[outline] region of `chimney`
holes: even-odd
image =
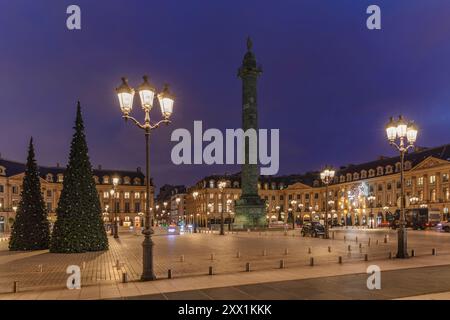
[[[61,163],[57,162],[56,167],[59,168],[60,168],[60,164]]]
[[[137,167],[136,171],[139,173],[141,173],[141,167]]]
[[[102,166],[99,164],[98,166],[98,170],[102,170]]]

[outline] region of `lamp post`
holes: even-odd
[[[326,192],[325,199],[325,238],[328,239],[329,237],[329,232],[328,211],[328,186],[332,181],[334,177],[335,173],[334,169],[331,169],[333,168],[327,166],[320,174],[320,177],[322,181],[325,185],[325,194]]]
[[[370,228],[373,229],[375,223],[374,223],[373,206],[374,202],[376,198],[374,195],[371,195],[367,197],[368,202],[369,200],[370,209],[371,207],[370,218]]]
[[[275,208],[278,215],[277,217],[277,221],[281,220],[280,219],[281,212],[280,211],[281,208],[278,204]]]
[[[221,200],[222,204],[221,217],[220,234],[220,235],[224,235],[224,204],[224,190],[226,186],[226,182],[224,181],[219,181],[218,186],[219,189],[221,194]]]
[[[174,100],[174,96],[169,93],[168,85],[166,85],[161,93],[157,95],[162,113],[163,119],[152,125],[150,118],[150,110],[152,109],[156,91],[153,86],[149,84],[147,76],[144,76],[144,82],[140,85],[138,89],[141,102],[141,106],[145,114],[144,123],[142,124],[130,115],[133,105],[134,89],[129,86],[126,78],[122,78],[122,85],[116,89],[118,96],[121,110],[123,114],[123,118],[127,121],[129,118],[139,128],[143,130],[145,135],[146,165],[146,188],[145,227],[143,232],[144,236],[144,240],[142,244],[143,248],[143,272],[141,278],[142,281],[154,280],[156,279],[153,268],[153,245],[152,236],[153,232],[152,225],[152,218],[150,210],[150,181],[149,140],[150,132],[158,127],[162,124],[170,124],[169,119],[173,111]]]
[[[295,216],[294,209],[291,209],[292,219],[293,230],[295,230],[295,224],[296,224],[295,222],[296,218]],[[292,200],[291,202],[292,208],[296,208],[297,206],[297,202],[296,200]]]
[[[228,231],[231,231],[231,214],[232,212],[231,207],[232,201],[233,200],[229,199],[227,201],[227,210],[229,218]]]
[[[400,205],[400,225],[398,231],[398,247],[397,258],[408,258],[407,247],[407,237],[405,213],[404,181],[404,158],[409,149],[414,147],[414,144],[416,140],[418,131],[416,126],[411,121],[409,124],[404,120],[402,116],[399,116],[398,120],[394,121],[392,117],[386,126],[386,132],[390,145],[394,146],[400,153],[400,162],[401,166],[400,171],[400,182],[401,186]]]
[[[197,233],[198,215],[196,211],[196,201],[199,193],[196,191],[195,190],[192,194],[194,201],[194,212],[195,216],[194,229],[194,233]]]

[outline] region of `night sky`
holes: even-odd
[[[339,0],[284,0],[274,1],[252,0],[227,1],[133,0],[0,0],[0,152],[5,159],[26,161],[26,147],[30,136],[34,137],[39,165],[66,164],[77,102],[81,100],[92,164],[108,168],[131,169],[144,165],[144,136],[140,130],[123,122],[114,90],[120,83],[120,77],[126,75],[133,86],[139,85],[145,73],[160,90],[166,81],[177,96],[172,125],[156,130],[153,135],[151,149],[152,174],[158,187],[165,183],[190,185],[208,174],[238,171],[234,166],[173,165],[170,160],[170,132],[180,127],[192,130],[194,120],[203,120],[205,128],[241,128],[241,83],[236,73],[246,49],[246,36],[252,36],[256,56],[264,71],[259,84],[259,122],[261,128],[280,128],[280,175],[321,169],[326,163],[336,166],[373,160],[380,155],[395,155],[385,138],[384,127],[390,115],[404,114],[407,118],[415,120],[419,127],[418,145],[433,146],[450,143],[450,0]],[[66,7],[71,4],[80,5],[82,12],[82,31],[69,31],[66,27]],[[382,30],[369,31],[366,27],[366,7],[372,4],[380,5],[382,12]],[[144,118],[136,96],[133,116]],[[159,107],[151,111],[154,119],[160,119]]]

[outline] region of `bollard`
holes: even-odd
[[[184,255],[181,255],[180,258],[180,262],[184,262],[185,260],[185,259]]]
[[[209,266],[209,275],[213,275],[213,267],[211,266]]]
[[[392,259],[392,252],[389,252],[389,259]]]
[[[332,235],[332,239],[335,239],[335,232],[333,230]]]
[[[342,256],[339,256],[338,259],[338,263],[341,264],[342,264]]]
[[[17,293],[19,290],[19,283],[18,281],[14,281],[13,284],[13,293]]]
[[[211,253],[210,258],[211,261],[215,260],[214,259],[214,253]]]
[[[285,265],[284,264],[284,260],[280,260],[279,268],[282,269],[283,269]]]
[[[120,266],[120,262],[118,258],[116,261],[116,268],[119,268]]]
[[[359,243],[359,248],[362,248],[362,243]]]
[[[348,252],[352,251],[351,250],[351,245],[348,245]]]
[[[248,261],[246,264],[246,272],[250,272],[250,264]]]
[[[344,234],[344,241],[346,241],[346,236]]]
[[[122,283],[127,283],[128,281],[128,277],[126,272],[122,272]]]
[[[415,251],[413,248],[411,251],[411,257],[415,257]]]
[[[388,238],[386,234],[384,238],[384,243],[387,243],[388,242]]]
[[[328,251],[330,254],[331,250],[331,246],[328,246]]]
[[[370,236],[368,242],[368,243],[370,247],[371,240]]]
[[[379,243],[379,240],[376,240],[376,245],[380,244]]]
[[[172,270],[170,269],[168,269],[168,279],[172,279]]]
[[[312,256],[310,259],[310,266],[314,266],[314,259]]]
[[[368,261],[368,254],[366,252],[365,257],[365,261]]]
[[[309,247],[308,250],[308,254],[311,254],[311,247]]]
[[[262,252],[263,257],[264,256],[267,256],[267,252],[265,248]]]
[[[437,255],[436,249],[434,247],[432,250],[432,255],[435,256]]]
[[[288,255],[288,252],[289,254],[288,248],[285,248],[284,254],[287,255]]]
[[[356,235],[355,241],[358,242],[358,237]]]
[[[240,258],[241,256],[241,255],[240,251],[237,251],[236,258]]]

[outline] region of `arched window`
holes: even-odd
[[[62,183],[64,178],[63,174],[58,174],[57,177],[57,179],[59,183]]]
[[[411,168],[411,162],[410,161],[406,161],[404,164],[404,169],[406,170],[410,170]]]
[[[124,184],[130,184],[130,177],[126,176],[124,178]]]
[[[96,184],[100,183],[99,182],[99,180],[98,176],[95,176],[93,177]]]
[[[347,173],[346,177],[346,181],[348,182],[352,181],[352,177],[351,173]]]
[[[103,184],[109,184],[109,176],[103,176]]]
[[[6,174],[6,168],[2,166],[0,166],[0,175],[5,176]]]
[[[340,176],[340,181],[341,183],[345,182],[345,176],[343,175]]]
[[[374,177],[375,175],[375,170],[374,169],[370,169],[369,172],[369,177]]]
[[[53,175],[50,173],[46,175],[46,181],[51,182],[53,182]]]
[[[398,161],[395,165],[395,172],[400,172],[401,168],[401,163],[399,162]]]
[[[385,170],[386,174],[388,174],[392,173],[393,167],[391,165],[387,165]]]
[[[359,175],[356,171],[353,175],[353,179],[356,180],[360,179],[359,178]]]
[[[136,177],[135,179],[134,177],[134,185],[141,185],[141,179]]]
[[[215,181],[214,180],[210,180],[209,183],[209,188],[214,188],[215,184]]]
[[[233,184],[233,188],[239,188],[239,182],[238,181],[234,181]]]

